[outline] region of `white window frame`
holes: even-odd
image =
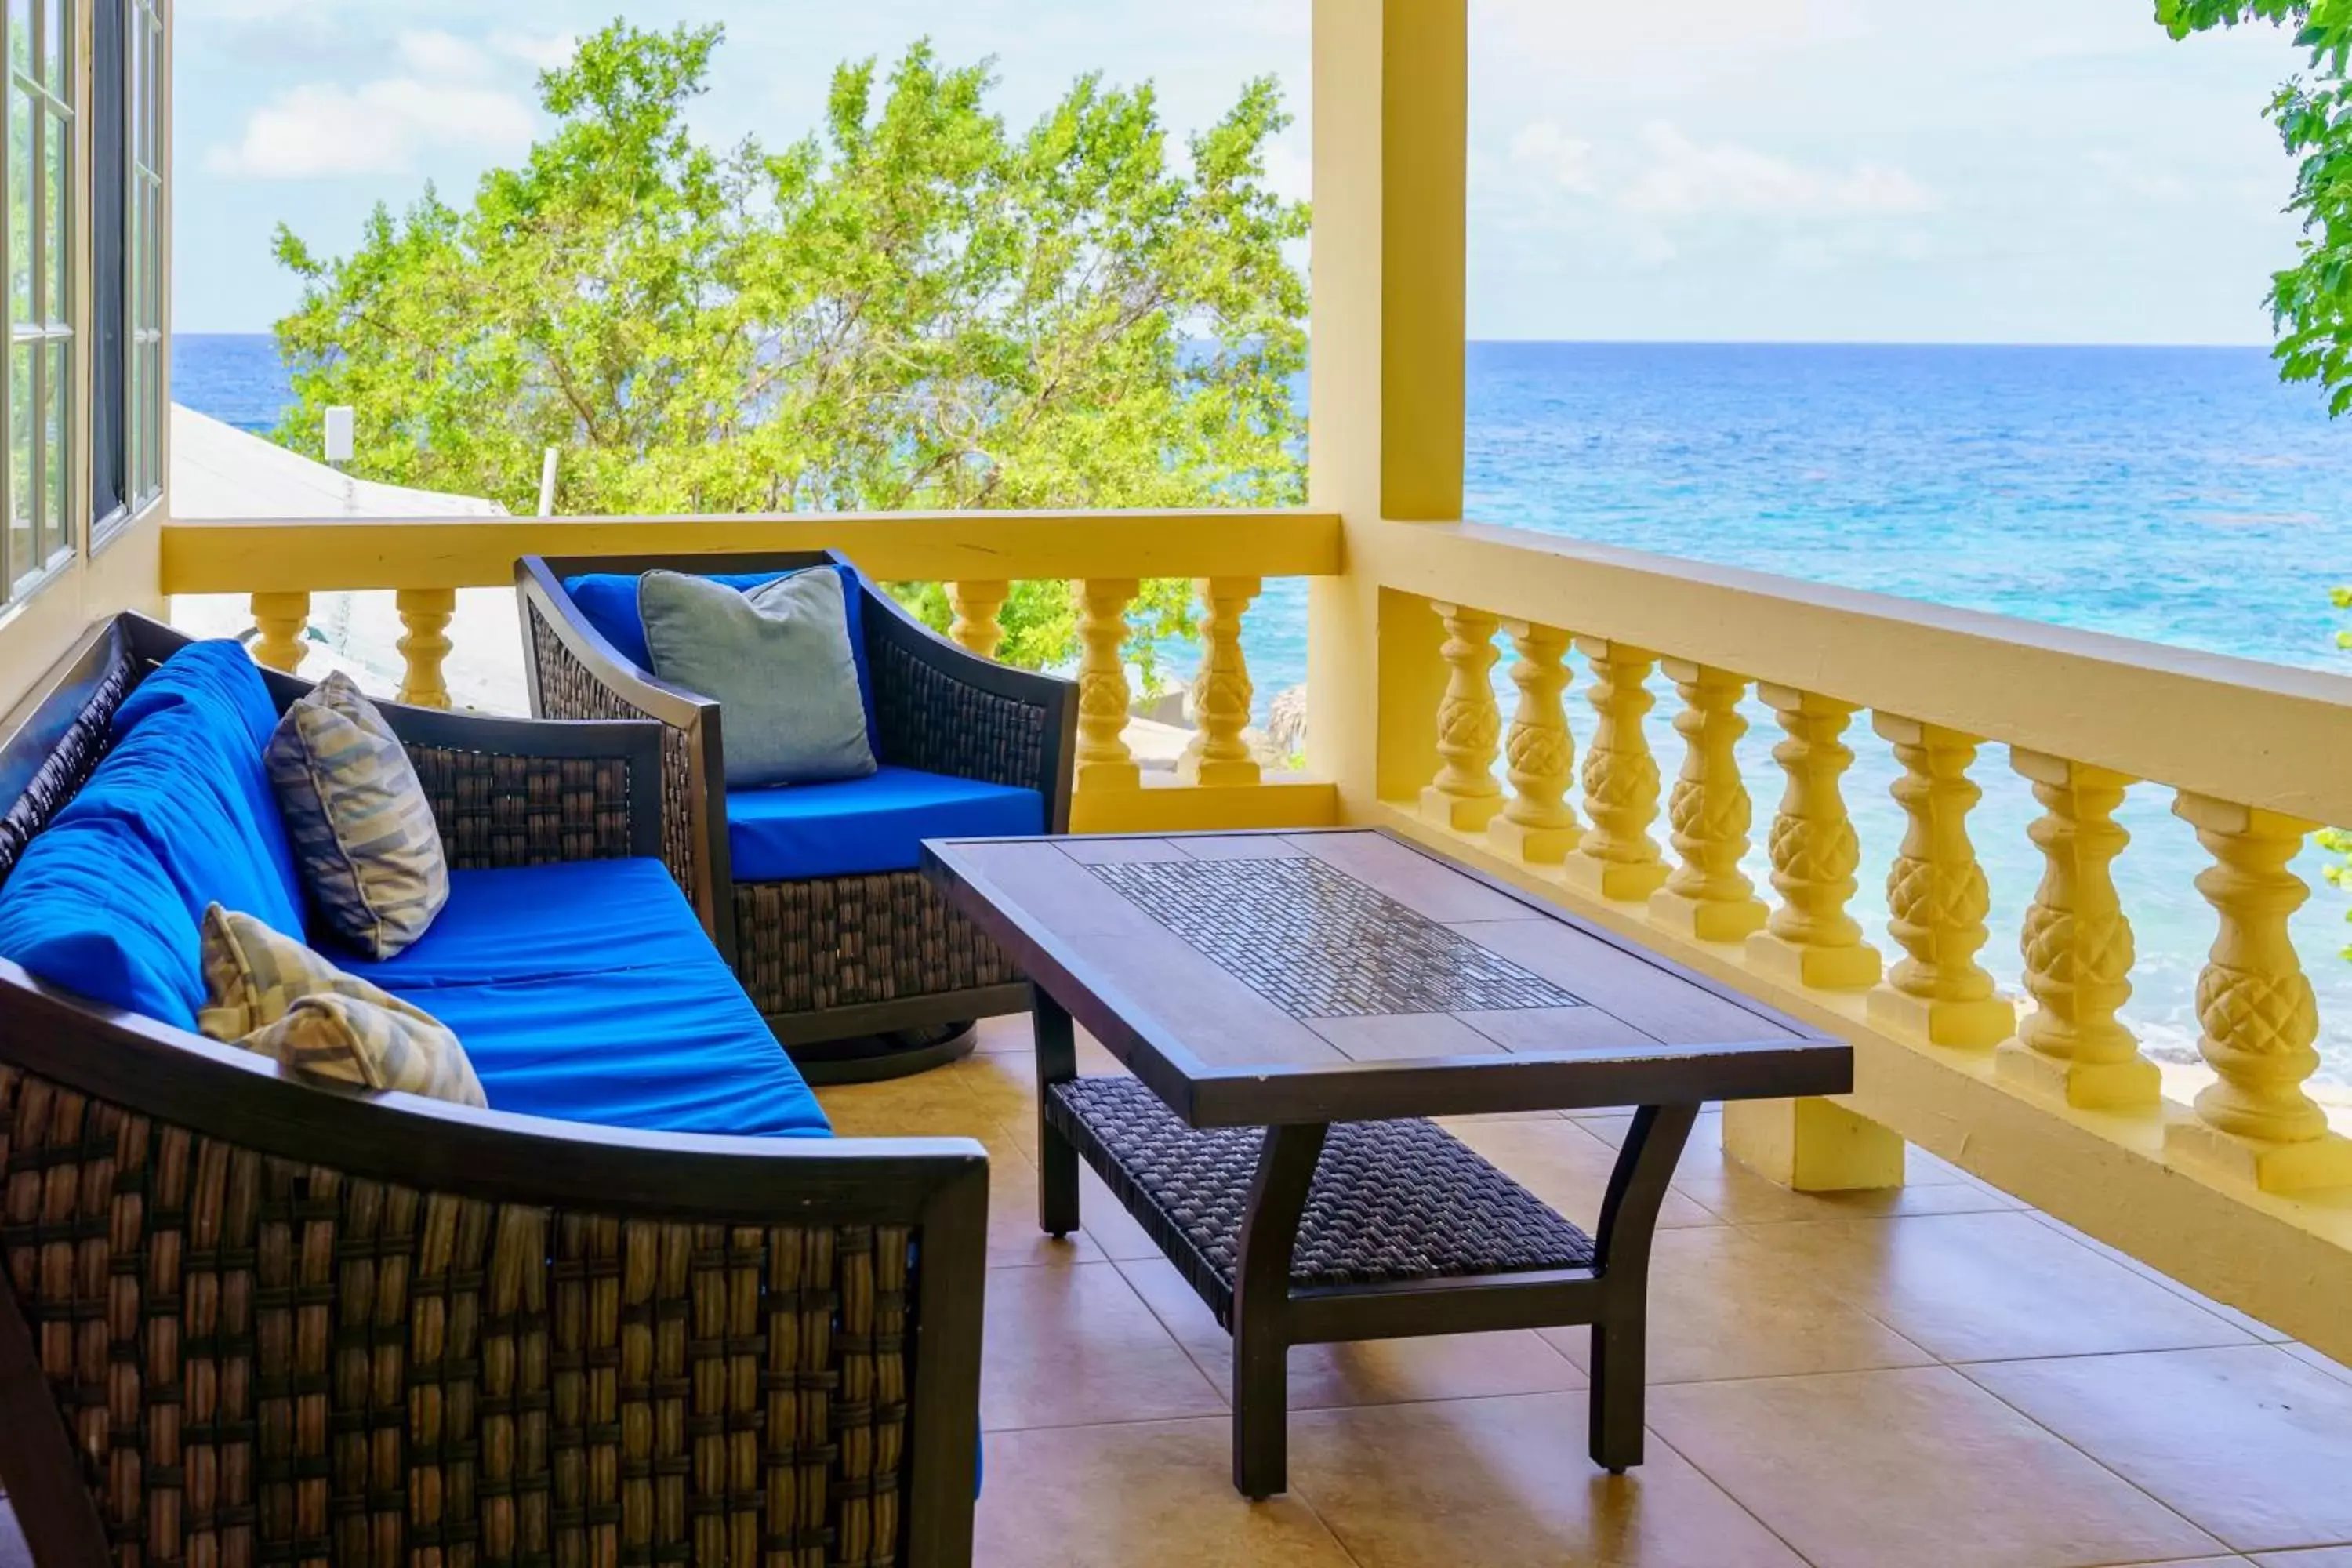
[[[80,374],[76,314],[79,302],[79,274],[85,262],[80,237],[82,162],[78,119],[84,47],[77,0],[7,0],[0,16],[0,167],[8,193],[0,202],[0,267],[7,275],[0,294],[0,319],[5,320],[8,363],[0,379],[0,609],[20,603],[76,562],[82,531],[74,525],[85,489],[75,468]],[[30,320],[18,320],[16,283],[17,181],[25,183],[32,234],[24,237]],[[16,420],[29,419],[29,497],[17,496]],[[52,143],[60,150],[59,213],[47,212],[46,155]],[[16,561],[18,508],[30,501],[29,537],[38,559],[30,563]],[[15,125],[21,102],[34,131],[29,165],[19,170]],[[57,440],[42,422],[43,392],[62,361],[62,384],[56,389]],[[16,358],[30,350],[30,410],[16,407]],[[54,516],[45,504],[45,479],[54,468],[60,476]],[[44,80],[53,47],[57,76]]]

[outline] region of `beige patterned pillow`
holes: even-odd
[[[341,671],[336,671],[288,708],[268,746],[264,758],[301,872],[330,929],[369,958],[391,959],[420,937],[447,900],[447,867],[437,826],[405,749],[376,709]]]
[[[203,924],[202,960],[208,1003],[198,1014],[199,1027],[207,1037],[270,1056],[298,1073],[486,1108],[488,1103],[469,1060],[453,1032],[414,1005],[338,969],[319,954],[247,915],[228,911],[216,903],[208,907]]]

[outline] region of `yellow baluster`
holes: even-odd
[[[1010,584],[1003,580],[951,581],[945,585],[953,617],[949,636],[965,649],[982,658],[994,658],[1003,636],[999,615],[1010,593]]]
[[[1786,775],[1786,788],[1770,832],[1771,881],[1783,901],[1769,917],[1766,929],[1748,937],[1748,962],[1775,977],[1810,986],[1836,990],[1864,990],[1876,983],[1882,966],[1879,953],[1862,941],[1860,928],[1846,911],[1854,889],[1860,849],[1842,795],[1841,780],[1853,755],[1839,740],[1857,708],[1850,703],[1766,682],[1759,693],[1774,710],[1786,735],[1772,752]]]
[[[1114,790],[1139,788],[1140,772],[1124,739],[1130,700],[1122,656],[1127,632],[1126,611],[1140,586],[1136,579],[1087,579],[1079,584],[1081,657],[1078,677],[1079,714],[1074,784],[1078,789]]]
[[[402,589],[395,594],[396,607],[406,632],[396,644],[404,662],[404,680],[399,692],[399,700],[419,706],[447,708],[452,704],[443,671],[444,661],[454,647],[445,633],[457,604],[454,589]]]
[[[2287,867],[2315,824],[2184,792],[2176,799],[2175,813],[2190,823],[2215,863],[2197,877],[2196,886],[2218,916],[2219,930],[2197,987],[2200,1052],[2220,1079],[2196,1096],[2196,1121],[2168,1126],[2167,1152],[2224,1168],[2272,1192],[2352,1184],[2352,1141],[2330,1132],[2325,1113],[2301,1087],[2318,1065],[2316,1001],[2288,934],[2288,917],[2307,900],[2308,889]]]
[[[1891,742],[1906,773],[1893,784],[1893,795],[1907,815],[1906,831],[1886,882],[1891,933],[1906,952],[1867,1000],[1872,1023],[1944,1047],[1988,1050],[2011,1036],[2017,1025],[2016,1005],[1998,995],[1992,976],[1975,961],[1988,936],[1989,889],[1968,832],[1967,816],[1982,794],[1968,775],[1980,742],[1977,736],[1881,712],[1873,718],[1875,733]]]
[[[1196,586],[1203,609],[1201,629],[1204,646],[1202,662],[1191,689],[1197,732],[1179,760],[1179,775],[1184,782],[1207,786],[1252,785],[1260,783],[1261,768],[1242,736],[1249,722],[1254,694],[1240,639],[1244,616],[1263,585],[1259,578],[1198,579]]]
[[[1743,676],[1683,660],[1667,659],[1663,666],[1684,701],[1674,725],[1685,742],[1683,765],[1667,804],[1672,842],[1682,862],[1650,900],[1651,916],[1673,930],[1703,941],[1738,942],[1763,926],[1769,910],[1739,868],[1748,848],[1753,809],[1737,762],[1736,743],[1748,728],[1738,707],[1748,685]]]
[[[1488,675],[1498,656],[1493,643],[1497,620],[1485,612],[1437,602],[1431,606],[1443,621],[1448,636],[1440,651],[1448,668],[1448,682],[1439,707],[1437,749],[1443,761],[1435,778],[1421,794],[1421,812],[1425,817],[1462,831],[1482,830],[1503,807],[1501,789],[1492,772],[1498,754],[1500,718]]]
[[[2111,875],[2111,863],[2128,843],[2129,835],[2112,819],[2132,781],[2121,773],[2015,748],[2011,763],[2032,783],[2043,813],[2029,831],[2044,858],[2044,872],[2020,933],[2026,989],[2037,1005],[1996,1058],[1999,1076],[2046,1091],[2079,1108],[2119,1111],[2153,1110],[2160,1100],[2160,1072],[2116,1015],[2130,994],[2135,941]]]
[[[255,660],[269,668],[289,673],[296,672],[306,652],[304,640],[310,607],[310,595],[306,592],[256,593],[250,596],[250,609],[259,635],[251,648]]]
[[[1569,885],[1600,897],[1622,900],[1644,900],[1664,883],[1668,872],[1650,828],[1657,817],[1662,782],[1642,723],[1654,701],[1645,684],[1657,656],[1652,651],[1596,637],[1578,637],[1575,644],[1591,663],[1592,679],[1587,697],[1599,721],[1582,767],[1585,809],[1590,825],[1562,865]]]
[[[1563,799],[1573,772],[1574,747],[1562,708],[1562,694],[1570,679],[1563,659],[1570,640],[1566,632],[1519,620],[1502,623],[1517,654],[1509,674],[1519,693],[1504,747],[1512,795],[1503,812],[1487,825],[1488,837],[1499,848],[1532,864],[1557,864],[1575,847],[1581,831],[1575,814]]]

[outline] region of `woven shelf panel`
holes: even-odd
[[[0,1258],[113,1543],[115,1568],[289,1563],[394,1568],[420,1563],[761,1564],[764,1568],[883,1568],[901,1556],[913,1237],[904,1227],[692,1226],[493,1203],[352,1179],[154,1122],[0,1065]],[[56,1418],[13,1407],[0,1420]]]
[[[1431,1121],[1400,1120],[1333,1124],[1313,1182],[1293,1253],[1293,1286],[1329,1286],[1591,1267],[1595,1255],[1591,1238]],[[1047,1112],[1193,1284],[1224,1326],[1230,1328],[1240,1230],[1265,1134],[1258,1128],[1192,1130],[1149,1089],[1129,1077],[1105,1075],[1052,1085]]]
[[[951,909],[919,871],[903,871],[801,881],[735,884],[734,898],[738,977],[762,1014],[775,1016],[898,1000],[1017,982],[1023,976],[1003,952],[966,917]]]

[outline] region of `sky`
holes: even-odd
[[[2268,28],[2174,44],[2150,20],[2150,0],[1472,0],[1469,335],[1486,339],[2249,343],[2267,341],[2267,276],[2292,258],[2291,166],[2259,111],[2296,56]],[[534,76],[615,12],[611,0],[182,0],[177,8],[174,329],[183,331],[264,331],[297,296],[268,248],[281,220],[326,255],[347,250],[376,202],[404,205],[430,182],[457,198],[489,167],[519,160],[540,125]],[[1255,75],[1279,78],[1300,121],[1274,150],[1268,177],[1290,194],[1309,195],[1307,0],[637,0],[625,14],[641,26],[724,18],[730,31],[694,124],[712,142],[792,141],[814,124],[834,65],[930,38],[950,62],[994,57],[1007,119],[1025,123],[1084,70],[1157,85],[1172,130],[1209,123]]]

